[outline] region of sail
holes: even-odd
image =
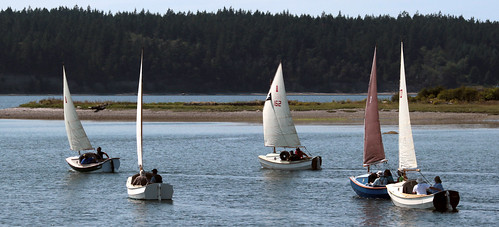
[[[385,161],[385,155],[382,140],[379,117],[378,106],[377,90],[376,67],[376,48],[374,54],[367,97],[366,104],[364,124],[365,128],[364,141],[364,164],[367,165],[374,164],[380,162]]]
[[[83,128],[79,119],[71,97],[66,77],[65,69],[63,65],[63,99],[64,115],[64,119],[68,140],[70,145],[70,149],[76,151],[85,150],[89,150],[93,149],[89,140]]]
[[[142,151],[142,94],[143,96],[142,87],[142,69],[143,57],[143,53],[142,51],[141,58],[141,63],[140,68],[139,81],[137,99],[137,109],[136,130],[137,150],[138,162],[139,168],[142,167],[142,156],[143,158]]]
[[[417,168],[417,163],[415,151],[409,114],[408,97],[406,86],[405,75],[404,59],[403,54],[403,43],[401,43],[401,54],[400,77],[399,104],[399,169],[413,169]]]
[[[282,65],[280,63],[274,78],[264,105],[263,114],[263,118],[264,136],[265,146],[276,147],[297,147],[301,145],[295,128],[290,111],[285,89],[282,70]]]

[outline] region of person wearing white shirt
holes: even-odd
[[[425,182],[424,181],[420,176],[418,179],[417,177],[417,182],[418,184],[414,186],[413,191],[413,193],[416,193],[418,195],[427,195],[427,191],[430,187],[430,185]]]

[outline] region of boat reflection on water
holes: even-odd
[[[284,191],[288,191],[292,190],[294,184],[296,180],[294,180],[300,177],[300,172],[298,171],[284,171],[280,170],[262,169],[262,171],[265,183],[265,188],[280,194]]]
[[[79,174],[78,172],[70,170],[68,170],[63,179],[64,185],[66,187],[68,187],[68,189],[74,189],[78,188],[82,185],[87,184],[89,181],[90,175],[88,174]]]
[[[380,203],[385,203],[390,201],[379,199],[363,199],[359,197],[360,198],[356,199],[358,201],[361,208],[363,214],[364,214],[361,218],[361,222],[360,222],[362,226],[379,226],[383,225],[382,221],[385,220],[384,216],[386,216],[388,212],[385,211],[385,206],[380,206]]]
[[[360,214],[359,221],[360,226],[414,226],[418,221],[418,216],[425,215],[432,212],[431,210],[417,210],[402,208],[393,205],[390,200],[382,199],[367,199],[359,197],[355,197],[356,204],[360,207],[361,212],[358,213]]]

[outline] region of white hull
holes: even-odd
[[[283,170],[310,170],[314,169],[313,163],[313,159],[316,158],[316,157],[312,158],[309,158],[297,161],[285,161],[281,160],[280,155],[276,153],[270,153],[266,155],[259,155],[258,157],[261,164],[263,168]],[[321,160],[318,160],[315,169],[321,169]],[[317,158],[321,158],[317,156],[318,157]]]
[[[126,184],[129,198],[135,199],[146,200],[171,200],[173,193],[173,186],[169,184],[163,183],[156,183],[150,184],[143,186],[136,186],[132,185],[132,177],[128,177]]]
[[[434,195],[420,195],[403,193],[403,184],[406,182],[400,182],[393,184],[388,184],[386,187],[391,200],[396,206],[408,208],[425,209],[434,209],[433,201]]]
[[[66,162],[70,165],[71,168],[79,172],[104,173],[111,173],[118,172],[120,165],[120,159],[118,158],[113,158],[107,159],[102,162],[87,164],[81,164],[79,161],[79,156],[72,156],[74,157],[70,157],[66,158]]]

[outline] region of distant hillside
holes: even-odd
[[[499,86],[499,22],[467,20],[461,17],[438,15],[409,15],[404,13],[395,18],[388,16],[356,18],[328,15],[317,17],[292,15],[285,13],[275,14],[228,9],[222,9],[215,13],[176,13],[171,10],[162,15],[145,12],[131,12],[112,14],[90,9],[60,7],[56,9],[29,9],[21,11],[6,10],[0,11],[0,93],[62,93],[62,66],[64,62],[72,93],[135,93],[137,84],[140,52],[144,47],[144,93],[175,93],[266,92],[278,65],[282,61],[287,90],[295,92],[366,92],[374,49],[377,45],[379,92],[394,92],[398,90],[400,51],[400,41],[404,41],[404,48],[408,90],[413,93],[425,87],[443,86],[449,88],[474,85]]]

